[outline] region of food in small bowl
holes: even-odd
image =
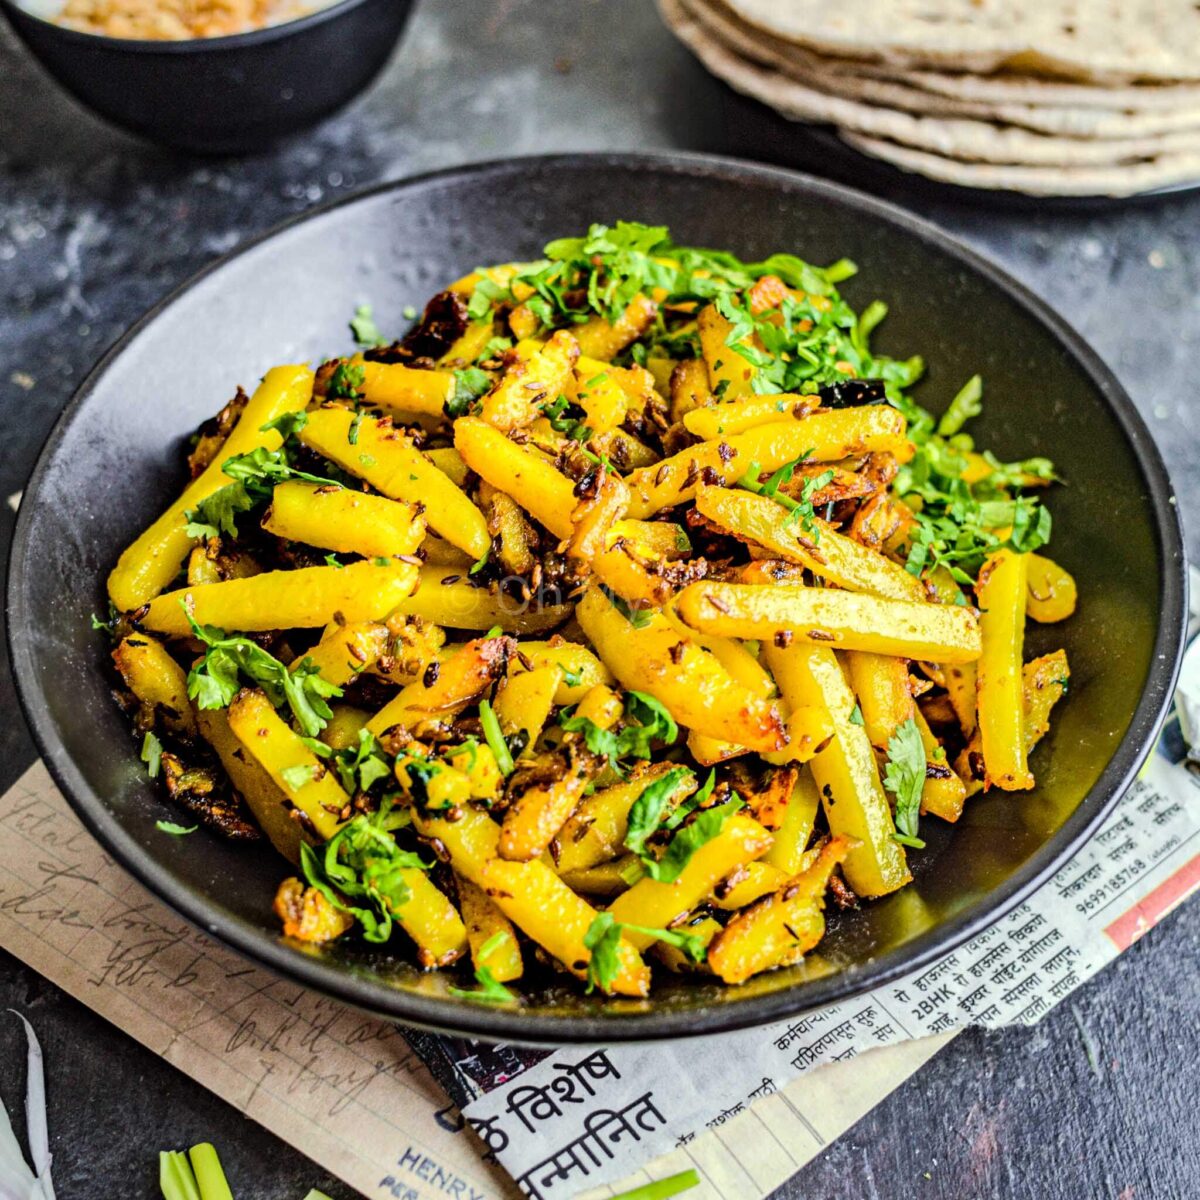
[[[121,128],[160,144],[198,153],[219,154],[253,151],[318,122],[360,94],[384,67],[407,22],[412,0],[122,0],[2,0],[0,6],[20,38],[48,72],[84,105]]]
[[[822,942],[826,904],[859,905],[907,888],[931,822],[957,822],[974,793],[1032,789],[1030,758],[1070,680],[1061,648],[1024,660],[1026,619],[1052,625],[1075,612],[1075,581],[1043,553],[1052,525],[1041,493],[1056,480],[1045,458],[1006,463],[975,446],[965,426],[981,412],[982,381],[970,378],[937,422],[908,395],[924,364],[871,351],[883,305],[854,311],[837,291],[854,264],[817,268],[786,252],[755,262],[671,242],[667,229],[621,222],[550,243],[542,260],[478,269],[439,292],[400,341],[382,338],[365,309],[352,322],[360,354],[270,370],[252,396],[239,392],[193,441],[185,492],[124,551],[108,578],[115,665],[150,768],[189,816],[240,839],[262,834],[296,869],[279,886],[275,907],[289,938],[316,944],[356,938],[411,951],[420,967],[475,971],[454,992],[486,1004],[518,1004],[507,984],[548,967],[608,995],[648,996],[654,972],[701,972],[730,986],[801,961]]]
[[[111,37],[176,40],[234,35],[294,19],[334,1],[307,3],[302,0],[66,0],[54,19],[65,26],[84,32]]]

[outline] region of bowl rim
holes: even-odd
[[[334,0],[320,9],[272,24],[238,33],[207,38],[165,39],[123,38],[71,28],[26,9],[19,0],[0,0],[0,5],[21,16],[48,28],[56,35],[76,44],[138,54],[184,55],[206,51],[220,51],[258,45],[318,26],[370,1],[368,0]]]
[[[1148,428],[1123,386],[1084,339],[1040,298],[996,264],[924,218],[851,188],[787,169],[718,156],[678,152],[649,153],[569,153],[499,159],[456,166],[379,184],[290,218],[202,268],[144,313],[99,359],[53,425],[27,483],[11,542],[7,590],[7,636],[19,700],[36,744],[54,781],[95,838],[142,884],[188,920],[261,966],[348,1004],[419,1028],[493,1040],[539,1045],[642,1041],[705,1035],[768,1024],[856,996],[931,964],[1003,917],[1072,858],[1129,787],[1149,754],[1172,700],[1186,639],[1187,585],[1182,523],[1165,464]],[[34,504],[56,446],[116,358],[166,309],[223,266],[295,226],[391,192],[424,189],[487,176],[497,182],[535,170],[569,172],[598,167],[772,185],[841,206],[901,230],[953,257],[1039,321],[1083,370],[1112,413],[1140,463],[1149,499],[1148,512],[1160,551],[1161,616],[1146,684],[1124,735],[1092,787],[1055,833],[998,887],[929,930],[875,959],[793,987],[703,1009],[599,1013],[561,1017],[461,1003],[389,987],[380,979],[298,954],[248,919],[214,913],[207,899],[180,882],[118,823],[57,740],[41,692],[31,639],[17,636],[37,618],[22,602]]]

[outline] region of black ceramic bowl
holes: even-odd
[[[384,187],[298,220],[213,266],[145,317],[101,362],[58,421],[26,490],[14,538],[8,601],[12,656],[25,711],[50,770],[80,815],[118,861],[188,918],[284,975],[363,1007],[416,1024],[511,1040],[599,1041],[698,1034],[770,1021],[865,989],[929,962],[1000,916],[1073,853],[1125,789],[1147,752],[1170,697],[1183,639],[1185,592],[1180,525],[1163,465],[1143,423],[1112,374],[1059,318],[1001,271],[917,218],[837,186],[770,168],[692,157],[575,156],[468,167]],[[449,995],[445,976],[419,973],[404,960],[349,944],[304,954],[282,943],[269,905],[286,865],[269,851],[235,847],[203,832],[182,840],[158,833],[154,821],[177,815],[147,778],[126,721],[110,697],[106,642],[90,629],[89,613],[105,609],[103,581],[122,548],[178,493],[184,437],[241,383],[249,386],[272,364],[347,350],[346,320],[358,304],[370,300],[385,330],[403,328],[402,310],[480,263],[536,256],[548,239],[620,217],[670,224],[679,241],[728,248],[750,259],[784,248],[823,263],[847,254],[862,267],[844,289],[853,303],[885,299],[892,312],[875,336],[885,353],[924,353],[931,369],[918,397],[937,411],[976,370],[988,381],[979,440],[1005,458],[1051,455],[1067,482],[1051,499],[1056,529],[1052,552],[1078,579],[1082,602],[1071,622],[1032,630],[1030,654],[1065,644],[1072,666],[1072,690],[1033,761],[1039,784],[1033,793],[976,796],[956,827],[922,824],[930,849],[914,856],[915,884],[856,913],[836,914],[819,956],[736,989],[657,973],[654,998],[642,1001],[590,997],[542,978],[527,987],[522,1011],[488,1008]]]
[[[85,106],[124,129],[158,143],[206,155],[256,150],[287,134],[306,128],[350,101],[370,83],[386,63],[408,20],[414,0],[344,0],[299,19],[234,36],[183,41],[159,41],[112,38],[70,30],[25,11],[15,0],[0,0],[0,5],[16,32],[48,72]]]

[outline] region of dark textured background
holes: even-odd
[[[191,161],[139,145],[75,110],[0,31],[0,499],[21,488],[49,426],[94,358],[138,315],[201,265],[285,217],[376,181],[473,159],[560,150],[681,148],[716,151],[842,173],[821,145],[709,78],[662,28],[648,0],[424,0],[397,58],[376,88],[343,115],[266,156],[242,161]],[[1200,1060],[1200,903],[1176,913],[1032,1031],[965,1034],[779,1192],[777,1200],[931,1200],[1190,1197],[1200,1194],[1200,1126],[1196,1114]],[[1200,195],[1146,203],[1087,207],[982,205],[871,173],[858,180],[938,221],[1002,262],[1080,328],[1128,387],[1162,446],[1182,503],[1191,554],[1200,546],[1196,358],[1200,343]],[[238,1195],[249,1200],[299,1200],[312,1185],[349,1200],[347,1188],[1,952],[0,1007],[18,1007],[36,1023],[46,1051],[59,1200],[155,1196],[156,1150],[206,1139],[217,1142]],[[33,759],[4,661],[0,680],[0,788],[7,787]],[[19,1118],[22,1039],[15,1020],[0,1018],[0,1092]],[[6,553],[13,513],[0,504],[0,550]]]

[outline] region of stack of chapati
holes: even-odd
[[[668,25],[708,68],[739,91],[761,100],[793,120],[833,125],[849,145],[912,172],[953,184],[1047,195],[1126,195],[1200,180],[1200,4],[1193,0],[658,0]]]

